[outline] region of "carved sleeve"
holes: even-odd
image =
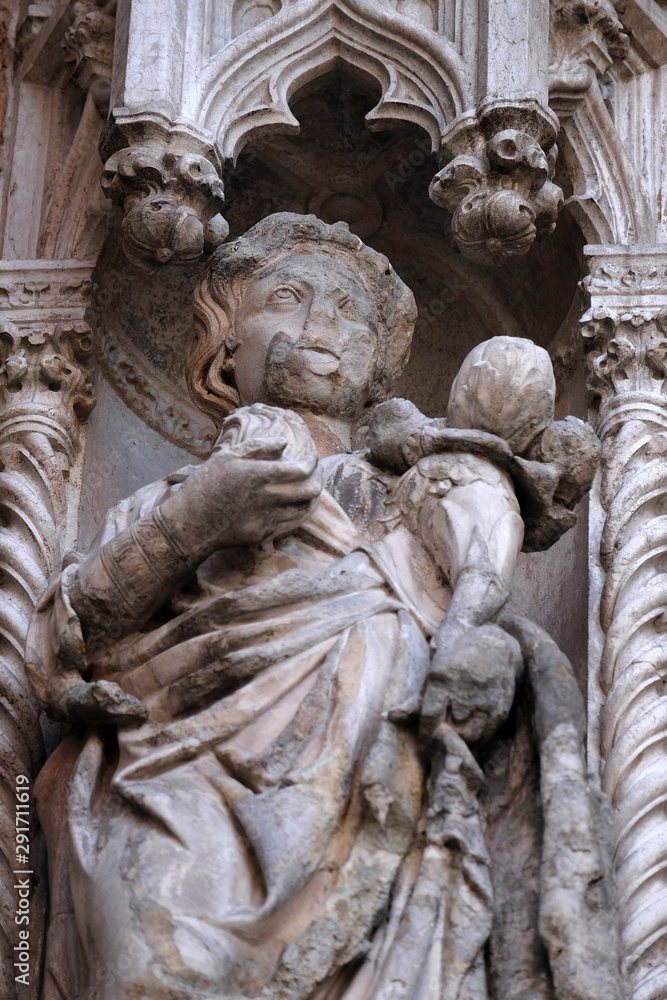
[[[146,487],[108,513],[85,561],[68,565],[59,577],[54,579],[36,607],[29,630],[26,651],[26,668],[35,691],[49,716],[74,722],[85,715],[84,707],[74,703],[81,700],[84,689],[92,689],[100,685],[83,684],[88,670],[84,637],[104,629],[107,637],[117,637],[136,626],[140,614],[153,605],[164,585],[164,573],[176,562],[168,546],[160,542],[159,530],[152,531],[153,524],[161,525],[160,505],[187,476],[187,470]],[[110,705],[121,697],[115,686],[102,682],[106,686],[102,694]],[[134,591],[120,573],[133,572]],[[99,713],[99,704],[90,718],[105,721]],[[123,706],[116,703],[114,715],[118,715]],[[133,607],[129,604],[134,596],[136,602]]]
[[[195,566],[158,506],[104,545],[98,553],[88,558],[80,567],[70,587],[70,599],[82,622],[85,638],[94,643],[98,636],[118,636],[130,632],[145,620],[180,587]]]

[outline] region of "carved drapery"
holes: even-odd
[[[11,1000],[15,995],[13,947],[16,943],[14,869],[15,819],[12,805],[17,774],[33,779],[43,758],[43,741],[38,709],[26,678],[23,650],[30,613],[67,550],[76,539],[77,486],[82,424],[95,403],[88,368],[92,347],[91,331],[85,317],[90,301],[92,263],[40,262],[0,262],[0,574],[0,732],[2,736],[0,767],[3,807],[0,814],[0,993]],[[40,918],[43,914],[46,886],[41,883],[33,885],[32,927],[34,947],[38,946]]]
[[[587,247],[592,272],[585,282],[592,301],[580,328],[588,347],[589,387],[599,400],[598,432],[603,446],[601,474],[592,498],[591,530],[592,652],[589,682],[590,730],[590,759],[599,761],[602,786],[612,800],[615,822],[615,859],[627,966],[635,1000],[663,1000],[667,995],[667,965],[664,958],[667,935],[667,850],[664,833],[664,811],[667,798],[667,731],[665,709],[667,682],[667,589],[665,573],[667,546],[667,254],[662,250],[598,247]]]

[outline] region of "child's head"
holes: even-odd
[[[479,344],[466,356],[452,386],[447,413],[448,426],[456,428],[475,429],[492,433],[506,440],[515,455],[521,455],[535,438],[551,423],[554,417],[555,381],[551,361],[547,352],[527,339],[499,336]]]

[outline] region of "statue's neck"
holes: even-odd
[[[352,448],[351,441],[352,425],[351,421],[326,415],[317,415],[307,411],[298,412],[308,427],[320,457],[325,457],[329,455],[351,452]]]

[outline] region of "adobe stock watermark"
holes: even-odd
[[[432,151],[430,138],[425,137],[416,141],[413,149],[408,153],[401,155],[397,161],[394,169],[386,171],[383,176],[391,192],[404,183],[430,158]]]
[[[15,780],[15,858],[16,868],[13,873],[16,877],[14,887],[16,895],[15,924],[18,928],[18,943],[14,945],[14,956],[15,982],[25,986],[30,986],[30,902],[32,872],[30,854],[30,782],[27,776],[19,774]]]
[[[450,313],[451,306],[459,299],[465,295],[467,289],[465,283],[452,274],[448,278],[447,282],[436,296],[429,300],[428,304],[424,307],[420,306],[419,315],[415,327],[415,333],[420,333],[437,322],[442,322],[443,318]]]

